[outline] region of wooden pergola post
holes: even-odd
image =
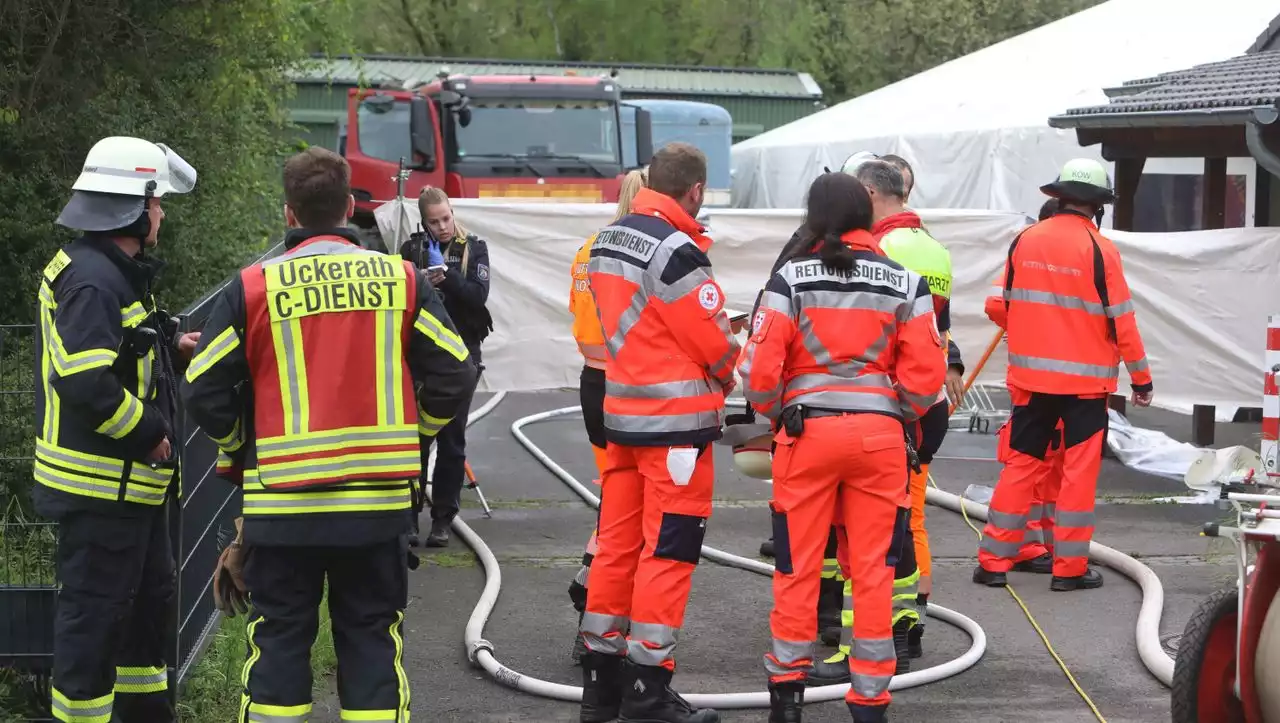
[[[1116,161],[1115,188],[1116,198],[1113,208],[1113,227],[1118,230],[1125,231],[1133,231],[1136,195],[1146,159],[1142,157],[1135,158],[1121,158]]]

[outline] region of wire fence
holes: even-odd
[[[40,710],[45,717],[18,719],[41,722],[48,719],[49,684],[53,665],[53,631],[59,585],[56,576],[57,524],[37,518],[30,505],[34,443],[35,398],[35,328],[30,325],[0,325],[0,721],[11,721],[11,711],[22,708]],[[241,509],[239,489],[218,479],[214,473],[217,448],[180,407],[177,435],[181,441],[179,496],[171,498],[170,533],[179,569],[175,648],[170,659],[171,690],[177,697],[215,636],[221,619],[211,596],[211,576],[220,553],[234,534],[234,519]],[[212,309],[212,301],[224,282],[182,312],[181,331],[200,330]],[[278,244],[258,260],[274,257],[282,249]]]

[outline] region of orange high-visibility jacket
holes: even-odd
[[[702,227],[670,198],[643,188],[634,199],[631,213],[598,233],[590,248],[589,277],[609,354],[604,405],[606,437],[610,442],[635,446],[698,445],[720,438],[725,398],[733,386],[733,366],[740,351],[723,310],[724,294],[713,278],[707,254],[711,240],[702,234]]]
[[[606,347],[594,299],[591,292],[588,270],[591,247],[597,235],[593,234],[576,253],[571,270],[572,284],[570,292],[569,309],[574,318],[572,331],[586,366],[601,369],[605,368],[607,357]]]
[[[1123,358],[1135,391],[1151,391],[1152,379],[1119,254],[1112,241],[1101,235],[1093,221],[1080,213],[1064,211],[1023,231],[1010,246],[1004,274],[1003,297],[1006,308],[1009,359],[1007,384],[1030,391],[1059,394],[1093,394],[1114,392],[1117,388],[1118,364]]]
[[[739,365],[745,396],[756,411],[775,419],[784,407],[801,404],[814,409],[880,413],[911,421],[920,417],[934,404],[945,379],[946,361],[935,318],[934,301],[927,283],[920,275],[877,253],[876,240],[866,231],[856,230],[841,238],[854,250],[855,266],[848,273],[826,266],[816,253],[804,254],[787,261],[768,282],[753,320],[752,333]]]

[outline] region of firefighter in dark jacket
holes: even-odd
[[[454,216],[449,199],[441,189],[426,186],[420,194],[419,205],[425,231],[414,235],[401,249],[401,255],[427,271],[428,279],[443,297],[445,307],[482,373],[481,344],[493,328],[491,316],[486,306],[490,282],[489,257],[485,241],[467,232]],[[436,437],[436,460],[430,475],[432,487],[431,528],[425,543],[429,547],[448,546],[450,526],[459,509],[466,464],[466,429],[470,403],[469,399],[453,420]],[[425,474],[430,446],[424,443],[422,461]],[[420,495],[416,501],[416,513],[422,510],[422,499]]]
[[[407,600],[407,563],[412,481],[420,474],[420,434],[429,438],[457,414],[474,389],[478,370],[433,289],[413,266],[396,257],[365,250],[344,224],[354,208],[348,163],[333,152],[314,147],[289,159],[284,168],[285,214],[289,227],[283,255],[248,267],[220,293],[181,389],[187,412],[220,447],[219,473],[243,485],[242,536],[222,557],[215,572],[215,599],[220,609],[239,608],[244,590],[252,606],[247,632],[249,652],[242,675],[245,686],[239,722],[308,720],[312,688],[310,657],[326,582],[338,664],[338,688],[342,720],[408,722],[410,697],[401,631]]]
[[[72,723],[103,721],[166,723],[176,720],[169,691],[175,596],[175,565],[168,530],[168,501],[179,493],[176,377],[200,335],[176,335],[177,324],[156,306],[151,290],[161,263],[145,254],[157,245],[163,195],[192,191],[197,173],[167,147],[130,137],[109,137],[94,144],[57,223],[85,233],[56,254],[42,271],[38,295],[34,500],[38,513],[58,522],[57,574],[62,585],[55,618],[51,709],[56,720]]]

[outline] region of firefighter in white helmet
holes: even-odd
[[[175,595],[175,563],[168,536],[167,503],[178,490],[177,377],[197,342],[199,333],[177,334],[178,323],[157,307],[151,293],[158,265],[146,252],[156,246],[164,195],[192,191],[197,173],[168,147],[136,138],[109,137],[94,144],[57,223],[83,233],[55,254],[42,273],[38,294],[35,474],[34,502],[39,513],[59,523],[57,574],[62,584],[55,621],[52,708],[55,720],[166,723],[175,720],[169,677]]]

